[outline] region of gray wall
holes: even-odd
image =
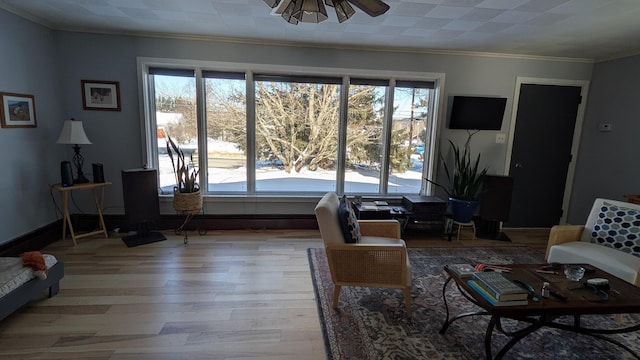
[[[79,81],[84,78],[119,81],[121,85],[122,112],[82,111],[79,95],[65,98],[65,111],[85,120],[88,133],[99,134],[100,138],[92,138],[94,144],[86,147],[87,162],[104,162],[107,178],[115,183],[110,189],[106,212],[123,213],[119,175],[121,169],[140,167],[144,163],[140,146],[141,130],[137,91],[136,58],[142,57],[285,65],[405,71],[445,73],[444,97],[461,94],[503,96],[509,99],[502,132],[508,133],[517,76],[577,80],[589,80],[592,68],[592,63],[484,56],[438,55],[421,53],[351,50],[258,45],[224,42],[169,39],[57,32],[56,41],[61,51],[62,93],[75,94]],[[272,198],[265,202],[263,197],[258,201],[254,198],[222,198],[204,205],[207,213],[312,213],[317,198],[280,201]],[[474,136],[473,149],[483,153],[483,160],[493,174],[503,174],[507,144],[495,144],[495,131],[485,131]],[[446,129],[446,121],[441,122],[441,138],[463,143],[467,131]],[[174,213],[170,203],[162,203],[162,212]],[[84,44],[81,52],[74,51],[79,44]]]
[[[4,92],[33,95],[35,101],[37,128],[0,128],[0,198],[2,202],[0,213],[0,244],[55,221],[59,217],[52,203],[48,184],[60,182],[59,175],[60,160],[67,155],[63,146],[55,144],[63,122],[59,79],[55,36],[54,32],[45,28],[0,10],[0,92]]]
[[[594,66],[582,137],[581,150],[579,154],[568,221],[577,225],[585,222],[594,199],[598,197],[621,200],[628,194],[640,194],[640,152],[638,144],[640,137],[640,55],[599,63]],[[612,132],[600,132],[598,126],[602,123],[612,123]]]
[[[14,130],[2,129],[0,147],[5,153],[14,152],[13,148],[29,149],[27,155],[23,151],[2,161],[20,168],[19,174],[10,179],[3,175],[0,196],[9,200],[1,212],[0,243],[53,221],[56,217],[46,184],[59,181],[58,162],[71,158],[55,142],[62,120],[73,117],[84,121],[85,131],[94,144],[83,146],[87,173],[92,162],[103,162],[106,178],[114,183],[107,191],[106,213],[124,214],[120,177],[120,170],[140,167],[143,163],[141,144],[141,129],[136,68],[136,57],[149,57],[287,65],[446,73],[444,97],[461,94],[503,96],[509,98],[502,132],[508,133],[517,76],[549,79],[590,80],[593,67],[591,63],[512,57],[446,55],[440,54],[291,47],[224,42],[184,40],[52,31],[0,10],[1,57],[0,62],[0,85],[3,91],[35,93],[39,117],[38,129]],[[231,199],[219,198],[205,206],[206,213],[312,213],[316,199]],[[120,81],[122,112],[83,111],[80,90],[81,79]],[[473,150],[482,152],[485,164],[495,174],[503,174],[506,155],[506,144],[495,144],[495,131],[487,131],[474,136]],[[447,130],[443,120],[441,124],[441,145],[450,138],[457,142],[464,141],[467,132]],[[75,212],[95,213],[88,198],[79,193],[76,200],[79,205]],[[14,214],[27,195],[30,214]],[[174,213],[169,203],[163,203],[162,212]],[[623,132],[615,130],[609,136],[621,136]],[[18,53],[10,58],[5,54]],[[574,199],[583,197],[574,193]]]

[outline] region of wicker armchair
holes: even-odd
[[[326,251],[327,257],[334,286],[333,307],[337,309],[341,286],[358,286],[367,287],[398,288],[403,290],[407,316],[411,318],[411,268],[407,254],[406,245],[400,237],[400,223],[395,220],[358,220],[362,237],[359,243],[345,243],[337,215],[339,200],[335,193],[331,192],[324,195],[315,208],[315,212]]]

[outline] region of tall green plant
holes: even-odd
[[[469,133],[468,137],[462,149],[450,140],[448,140],[454,157],[454,164],[450,169],[441,152],[440,159],[442,160],[449,185],[448,187],[429,179],[427,181],[443,189],[447,194],[451,198],[468,201],[475,201],[479,200],[484,177],[488,169],[479,169],[480,152],[473,162],[471,158],[470,142],[472,137],[475,133]]]
[[[170,158],[176,179],[177,190],[182,193],[191,193],[199,191],[200,188],[198,182],[199,169],[197,169],[191,165],[186,161],[184,153],[174,142],[169,136],[166,144],[167,152]]]

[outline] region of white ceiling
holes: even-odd
[[[383,48],[417,49],[421,51],[462,51],[576,58],[603,60],[640,53],[640,0],[386,0],[391,9],[385,14],[373,19],[356,8],[357,14],[342,24],[338,23],[332,8],[327,8],[329,19],[319,24],[302,23],[294,25],[285,22],[281,17],[271,14],[271,9],[261,0],[0,0],[0,7],[54,29],[77,31],[205,37],[313,44]]]

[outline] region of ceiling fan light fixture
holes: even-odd
[[[318,23],[328,19],[328,16],[324,5],[323,0],[293,0],[302,4],[301,11],[297,13],[294,13],[294,17],[296,17],[298,21],[302,22],[313,23]]]
[[[298,0],[293,0],[289,2],[289,3],[286,7],[282,13],[282,17],[289,23],[296,25],[297,25],[299,21],[296,16],[293,15],[301,11],[302,5],[302,1]]]
[[[355,9],[352,5],[360,9],[371,16],[378,16],[386,12],[390,8],[383,0],[263,0],[266,4],[272,8],[278,8],[272,13],[281,15],[287,22],[296,25],[300,22],[315,23],[319,23],[328,19],[325,5],[333,7],[340,24],[350,18],[355,14]]]
[[[263,0],[266,4],[272,8],[274,8],[279,5],[279,4],[281,0]]]
[[[334,7],[335,12],[338,19],[340,23],[345,21],[355,14],[355,11],[351,5],[345,0],[325,0],[325,3],[329,6]]]

